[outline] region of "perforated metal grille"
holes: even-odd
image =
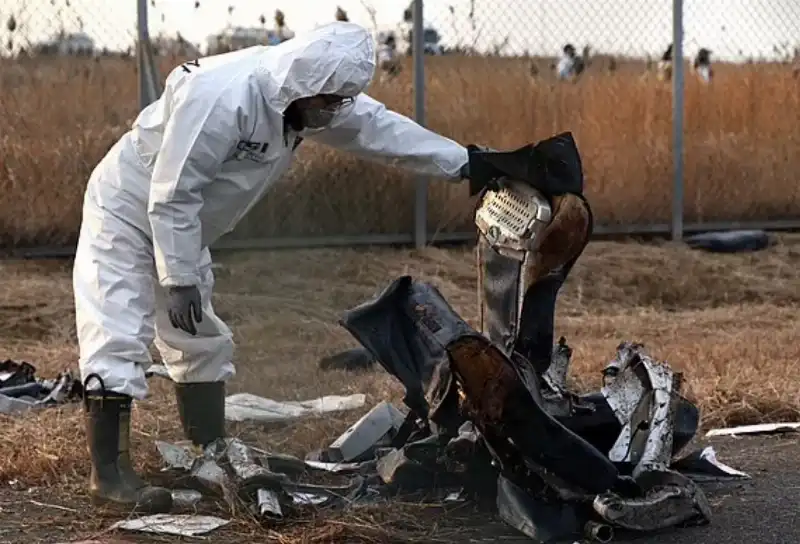
[[[521,237],[525,235],[530,225],[537,218],[538,205],[533,198],[523,195],[519,195],[504,188],[503,190],[493,193],[485,204],[485,210],[491,220],[499,226],[510,231],[516,236]]]

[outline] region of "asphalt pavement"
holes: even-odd
[[[712,523],[708,526],[676,530],[657,535],[636,539],[636,543],[659,544],[800,544],[800,439],[796,433],[784,435],[759,437],[721,437],[708,440],[708,445],[714,446],[719,461],[748,473],[753,479],[733,486],[707,489],[707,495],[712,505],[713,515]]]
[[[749,474],[752,479],[723,484],[701,484],[711,505],[713,516],[711,525],[672,529],[655,534],[635,535],[618,533],[612,542],[639,544],[800,544],[800,434],[792,434],[743,437],[717,437],[700,442],[696,447],[712,446],[716,452],[718,461]],[[524,544],[532,542],[498,520],[479,521],[472,518],[468,524],[475,529],[458,537],[464,544],[498,542],[505,544]]]

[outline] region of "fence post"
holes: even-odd
[[[424,126],[425,122],[425,112],[424,47],[423,0],[413,0],[412,49],[413,73],[414,116],[417,123]],[[416,179],[415,192],[414,219],[414,244],[417,249],[425,248],[427,241],[427,194],[428,182],[427,178],[421,176]]]
[[[673,0],[673,78],[672,82],[673,134],[672,138],[674,171],[673,184],[671,232],[673,241],[681,241],[683,232],[684,198],[684,61],[683,47],[684,37],[683,12],[683,0]]]
[[[139,109],[142,110],[149,104],[149,96],[147,70],[147,62],[144,56],[144,48],[143,44],[149,41],[149,36],[147,14],[147,4],[146,0],[137,0],[137,39],[136,50],[138,71],[139,97]]]
[[[140,111],[144,109],[150,104],[158,99],[160,92],[160,83],[158,78],[157,69],[149,36],[147,0],[137,0],[137,45],[136,50],[138,70],[139,96],[139,105]]]

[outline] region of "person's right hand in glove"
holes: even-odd
[[[195,322],[200,323],[202,320],[202,313],[201,298],[199,290],[196,286],[177,286],[169,288],[168,293],[168,313],[171,324],[176,328],[180,329],[194,336],[197,332]]]

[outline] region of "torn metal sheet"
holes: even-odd
[[[196,459],[202,456],[202,452],[194,448],[190,445],[179,445],[157,440],[156,439],[155,445],[166,465],[165,470],[175,469],[189,471]]]
[[[289,492],[289,494],[295,504],[302,506],[319,506],[327,503],[330,499],[330,495],[320,493],[298,492]]]
[[[24,361],[18,362],[8,359],[0,362],[0,388],[10,387],[30,383],[36,381],[36,370],[34,366]]]
[[[190,489],[174,489],[172,492],[173,507],[180,509],[189,508],[195,506],[202,498],[202,494],[198,491]]]
[[[382,401],[349,428],[333,442],[327,451],[327,456],[330,462],[349,462],[360,458],[382,442],[384,438],[392,439],[403,424],[406,417],[400,410],[387,401]]]
[[[606,366],[603,372],[603,385],[601,393],[623,427],[616,441],[608,454],[611,462],[619,462],[628,461],[630,456],[629,446],[633,437],[632,420],[646,393],[645,387],[639,376],[634,372],[630,370],[632,361],[638,355],[629,350],[619,349],[616,357]]]
[[[242,485],[273,488],[276,483],[285,480],[284,472],[301,473],[305,471],[306,467],[303,461],[293,456],[272,454],[246,445],[236,438],[227,438],[222,443],[216,444],[204,451],[187,441],[172,443],[155,440],[156,447],[166,466],[163,470],[172,470],[195,471],[202,477],[210,474],[219,475],[221,470],[212,467],[224,459],[228,461],[235,475],[240,481]],[[220,482],[219,478],[215,477],[213,481]],[[264,477],[260,480],[255,481],[259,477]]]
[[[289,476],[301,474],[307,471],[306,462],[299,458],[289,455],[266,452],[250,446],[250,449],[258,453],[261,465],[273,472],[283,473]]]
[[[772,423],[740,426],[727,428],[712,429],[706,433],[705,437],[726,436],[754,435],[765,434],[780,434],[785,433],[800,432],[800,422],[788,423]]]
[[[223,466],[227,461],[226,454],[227,445],[225,440],[217,440],[204,448],[202,455],[193,462],[190,472],[191,476],[198,482],[207,488],[221,493],[228,499],[228,492],[233,488],[231,479]]]
[[[748,474],[733,468],[719,461],[717,458],[715,450],[711,446],[704,448],[700,456],[704,460],[711,464],[725,473],[731,476],[736,476],[746,478],[751,478]]]
[[[711,517],[711,509],[707,499],[701,489],[688,477],[677,472],[671,470],[662,472],[653,471],[641,474],[636,481],[645,492],[643,496],[625,496],[612,492],[602,493],[595,497],[592,506],[596,513],[607,522],[614,526],[636,531],[657,531],[681,525],[710,523]]]
[[[466,497],[463,489],[458,489],[460,490],[453,491],[446,494],[443,500],[445,502],[462,502],[466,500]]]
[[[278,493],[272,490],[262,488],[257,490],[257,504],[258,512],[261,517],[275,518],[278,519],[283,518],[283,512]]]
[[[320,415],[331,412],[350,410],[362,407],[365,403],[367,397],[363,394],[357,394],[346,396],[337,396],[333,395],[305,401],[286,401],[280,402],[247,393],[232,394],[226,398],[225,416],[228,421],[253,421],[268,422],[285,421],[308,416]]]
[[[289,481],[286,475],[272,472],[259,464],[255,453],[246,445],[237,439],[228,439],[225,453],[236,478],[236,482],[239,495],[243,498],[251,496],[264,489],[275,491],[280,491],[283,484]]]
[[[711,482],[729,480],[738,480],[751,479],[748,474],[738,470],[723,463],[717,459],[716,453],[713,447],[709,446],[701,450],[696,451],[674,463],[672,468],[689,477],[696,482]]]
[[[634,477],[641,473],[654,470],[663,471],[669,467],[673,451],[674,424],[676,407],[680,390],[680,377],[674,374],[667,364],[656,360],[648,355],[641,344],[625,342],[618,346],[616,356],[604,370],[604,382],[601,392],[623,427],[608,455],[613,463],[634,463]]]
[[[565,337],[560,337],[558,343],[553,347],[551,363],[543,375],[542,380],[554,393],[565,396],[568,392],[567,382],[568,374],[572,353],[572,349],[567,345]]]
[[[521,471],[538,467],[537,478],[546,473],[557,475],[571,489],[579,489],[586,493],[600,493],[614,486],[619,474],[617,469],[605,455],[548,413],[540,400],[537,377],[532,366],[513,362],[483,335],[466,335],[447,344],[454,373],[467,399],[465,403],[474,414],[471,418],[480,432],[484,442],[501,469]],[[512,426],[504,421],[514,421]]]
[[[448,337],[471,330],[468,324],[459,317],[437,289],[432,285],[414,281],[411,276],[406,275],[396,279],[372,299],[344,313],[339,323],[372,353],[388,373],[398,379],[405,387],[404,404],[419,417],[428,417],[430,406],[425,396],[425,391],[434,375],[436,367],[445,359],[444,342]]]
[[[465,475],[456,473],[449,470],[442,455],[443,449],[448,441],[446,437],[434,435],[424,439],[407,443],[401,448],[392,450],[377,461],[376,470],[380,478],[390,489],[414,492],[419,491],[430,491],[463,486]]]
[[[67,371],[60,373],[55,379],[44,379],[36,377],[36,368],[26,362],[19,363],[11,360],[0,361],[0,413],[9,414],[20,414],[33,410],[79,400],[82,396],[82,386],[80,381],[74,378],[71,372]]]
[[[632,474],[635,478],[641,473],[654,470],[663,471],[668,469],[672,456],[674,418],[675,414],[675,405],[680,386],[680,380],[667,365],[648,357],[643,357],[643,365],[648,375],[650,383],[653,389],[653,396],[647,420],[649,428],[636,466]]]
[[[383,482],[388,485],[397,488],[404,488],[407,490],[416,490],[426,488],[430,486],[433,474],[420,464],[407,458],[403,449],[396,449],[382,458],[377,465],[378,474]]]
[[[119,529],[160,534],[191,537],[206,534],[230,523],[230,521],[215,516],[157,514],[115,522],[110,529]]]
[[[44,387],[42,391],[46,396],[38,401],[43,405],[61,404],[73,400],[77,400],[82,397],[83,392],[81,383],[69,372],[63,372],[54,380],[40,380],[40,384]]]
[[[215,460],[202,458],[196,461],[193,466],[191,472],[192,477],[206,487],[224,494],[228,486],[229,482],[228,477],[224,469],[219,466]]]
[[[285,484],[283,488],[291,499],[292,505],[303,506],[313,505],[320,507],[352,505],[355,501],[360,501],[371,495],[370,478],[355,477],[345,486],[318,485],[292,482]]]
[[[364,463],[337,463],[308,460],[305,461],[305,465],[313,469],[329,472],[336,474],[341,474],[356,473],[360,471]]]
[[[261,517],[282,519],[293,506],[317,506],[348,505],[365,498],[369,493],[368,479],[361,477],[353,478],[347,485],[339,486],[306,484],[293,481],[286,473],[273,471],[265,463],[265,459],[272,459],[277,466],[282,463],[293,471],[294,476],[302,476],[310,467],[296,457],[271,454],[247,445],[237,438],[226,438],[214,442],[202,450],[188,442],[173,444],[157,441],[157,447],[168,468],[188,472],[196,482],[213,492],[220,492],[229,504],[235,494],[249,505],[253,513]],[[181,493],[174,500],[182,506],[193,504],[200,500],[202,495]],[[355,464],[356,472],[374,471],[375,462]],[[328,472],[337,472],[336,468],[326,467]]]

